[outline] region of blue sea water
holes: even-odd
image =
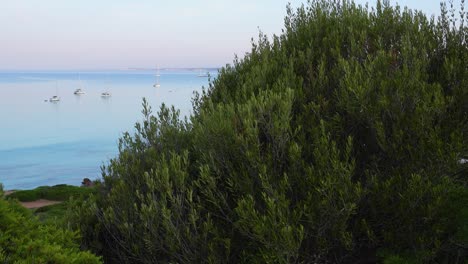
[[[43,185],[66,184],[79,185],[84,177],[95,179],[101,176],[100,167],[118,154],[118,140],[125,131],[133,132],[135,122],[142,119],[142,97],[146,98],[155,112],[162,103],[173,105],[180,110],[182,115],[190,115],[192,107],[191,102],[194,92],[208,86],[208,77],[198,77],[198,72],[187,70],[165,70],[160,73],[160,88],[153,87],[155,80],[154,71],[122,71],[82,72],[79,74],[75,72],[0,72],[0,181],[6,189],[28,189]],[[56,103],[45,101],[57,93],[61,100]],[[82,87],[86,94],[78,96],[73,94],[73,90]],[[108,90],[112,96],[108,98],[102,98],[99,94]],[[217,72],[210,72],[210,76],[215,76]]]

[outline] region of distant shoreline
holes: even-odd
[[[17,190],[4,190],[4,196],[7,196],[15,192]]]
[[[202,68],[204,67],[192,68],[174,68],[168,67],[170,68],[159,68],[159,70],[164,71],[197,71],[201,70],[208,71],[216,71],[222,68],[220,67],[210,67]],[[153,71],[158,70],[155,68],[146,68],[132,67],[127,69],[127,70],[144,71]]]

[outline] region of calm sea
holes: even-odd
[[[191,100],[194,91],[201,91],[202,87],[208,85],[208,77],[198,77],[198,71],[182,70],[161,70],[159,79],[160,88],[153,87],[155,80],[154,72],[140,71],[84,72],[79,73],[74,72],[0,72],[0,181],[6,189],[26,189],[44,185],[51,185],[63,183],[77,185],[86,177],[92,179],[100,178],[101,174],[100,166],[118,154],[117,144],[119,137],[126,131],[134,131],[134,123],[142,119],[142,97],[146,98],[154,110],[158,110],[161,103],[172,105],[181,110],[182,115],[189,115],[191,111]],[[72,93],[80,86],[85,91],[84,95],[77,96]],[[46,100],[56,94],[62,99],[58,102],[54,103]],[[112,94],[110,98],[102,98],[101,93],[107,91]],[[210,72],[210,76],[215,76],[217,72]]]

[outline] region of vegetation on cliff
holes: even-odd
[[[295,11],[289,9],[283,34],[269,39],[261,34],[248,56],[222,69],[207,91],[194,99],[194,114],[189,121],[181,119],[177,111],[163,106],[156,116],[144,102],[144,122],[136,124],[136,134],[124,134],[120,142],[120,154],[103,169],[103,182],[98,196],[83,203],[73,218],[84,238],[83,245],[104,256],[106,261],[120,263],[190,263],[197,262],[228,263],[257,262],[286,263],[298,262],[305,263],[462,263],[467,256],[468,220],[467,164],[459,161],[468,155],[468,56],[466,14],[462,8],[459,13],[443,4],[441,16],[436,19],[417,11],[391,6],[388,1],[378,2],[375,8],[359,6],[349,1],[327,1],[315,0]]]
[[[79,242],[79,234],[51,224],[45,224],[41,222],[33,216],[31,211],[23,207],[17,202],[10,199],[5,201],[2,188],[0,184],[0,262],[5,263],[79,263],[85,264],[92,263],[101,263],[101,259],[87,251],[80,251]]]

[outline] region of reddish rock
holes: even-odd
[[[82,185],[80,186],[85,187],[90,187],[94,186],[94,183],[88,178],[84,178],[82,182]]]

